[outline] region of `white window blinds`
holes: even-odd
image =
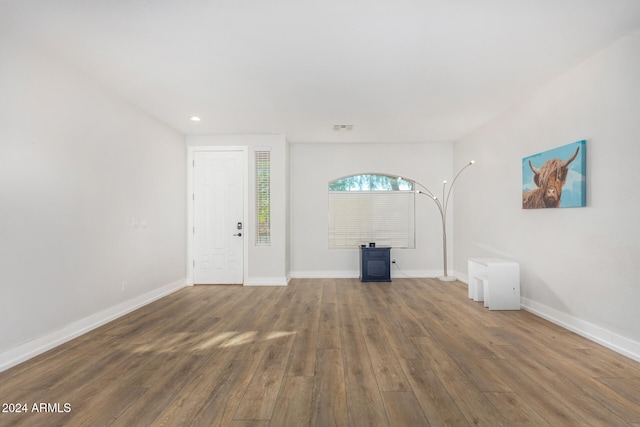
[[[265,149],[255,150],[256,208],[256,240],[255,242],[257,246],[267,246],[271,244],[270,221],[270,151]]]
[[[415,193],[411,191],[329,191],[329,248],[354,248],[370,242],[375,242],[377,246],[386,246],[402,248],[415,248]]]

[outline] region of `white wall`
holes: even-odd
[[[477,132],[455,144],[455,159],[474,157],[478,160],[476,179],[463,181],[457,189],[455,209],[455,267],[460,275],[466,274],[466,259],[477,256],[496,256],[514,259],[520,263],[522,302],[528,309],[640,360],[640,283],[640,226],[639,168],[640,150],[640,32],[635,32],[595,55],[543,88],[528,102],[506,113]],[[576,141],[587,139],[587,207],[555,210],[521,210],[522,157]]]
[[[131,307],[128,301],[138,304],[183,285],[185,281],[185,165],[184,138],[120,99],[82,74],[14,41],[0,37],[0,268],[0,369],[73,336]],[[132,218],[146,221],[146,227],[133,228]]]
[[[291,143],[290,147],[291,189],[291,276],[296,277],[357,277],[359,273],[358,249],[328,249],[328,182],[337,178],[358,173],[384,173],[412,178],[436,191],[440,191],[442,180],[452,178],[452,144],[447,143],[427,144],[422,143],[408,144],[301,144]],[[421,195],[416,202],[416,249],[393,249],[391,256],[397,260],[397,265],[392,268],[392,276],[437,276],[442,274],[442,229],[440,217],[435,203]]]
[[[248,217],[249,223],[245,234],[246,238],[245,243],[248,247],[248,259],[244,261],[248,264],[248,275],[244,281],[244,285],[286,285],[288,276],[287,263],[287,236],[288,230],[287,217],[288,213],[287,202],[288,185],[287,180],[288,167],[287,163],[288,149],[285,137],[281,135],[215,135],[187,136],[187,147],[208,146],[248,146]],[[255,192],[255,151],[256,147],[271,147],[271,246],[255,246],[256,217]]]

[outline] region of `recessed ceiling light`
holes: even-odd
[[[201,121],[200,117],[194,116],[190,117],[190,120],[196,122],[197,122]]]
[[[333,126],[334,131],[352,131],[353,129],[353,125],[337,125],[337,124]]]

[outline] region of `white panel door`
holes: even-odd
[[[194,245],[193,251],[194,255],[194,284],[243,284],[243,240],[245,232],[243,224],[244,212],[244,153],[240,151],[202,151],[194,153],[193,175],[194,191],[193,199]]]

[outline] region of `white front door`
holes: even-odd
[[[194,260],[193,271],[194,284],[243,284],[243,240],[245,235],[244,224],[244,175],[245,153],[241,151],[194,151],[193,176],[194,193],[193,198],[193,245]]]

